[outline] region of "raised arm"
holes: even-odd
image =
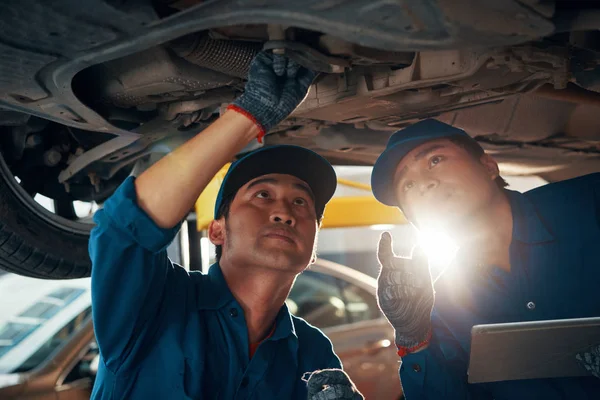
[[[173,265],[167,257],[165,250],[179,229],[179,224],[185,217],[202,191],[219,169],[250,142],[287,117],[305,96],[315,74],[280,56],[260,52],[251,65],[245,93],[237,99],[223,115],[209,127],[147,170],[137,178],[129,177],[105,203],[104,208],[95,214],[96,227],[92,231],[89,248],[92,265],[92,296],[95,331],[103,361],[111,372],[130,367],[137,362],[136,350],[149,345],[159,336],[167,318],[174,318],[174,313],[182,312],[181,304],[197,287],[191,285],[189,277],[184,270]]]

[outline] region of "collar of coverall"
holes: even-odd
[[[197,308],[200,310],[215,310],[227,307],[236,307],[241,311],[241,307],[232,294],[226,282],[219,264],[215,263],[210,268],[208,274],[204,275],[199,275],[199,279],[204,279],[210,282],[204,285],[202,290],[198,291],[197,298]],[[298,339],[293,318],[285,302],[275,319],[276,327],[275,332],[268,340],[277,340],[290,337],[296,340]]]

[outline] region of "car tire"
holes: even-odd
[[[90,276],[91,264],[88,253],[89,234],[93,224],[76,222],[60,218],[38,204],[21,187],[10,171],[3,157],[0,154],[0,268],[16,274],[43,279],[70,279]]]

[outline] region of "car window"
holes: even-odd
[[[17,368],[13,372],[19,373],[29,371],[44,362],[48,357],[52,353],[62,345],[68,342],[71,337],[81,329],[84,324],[91,316],[91,307],[88,308],[75,317],[51,337],[47,340],[25,361]]]
[[[342,283],[334,277],[313,271],[306,271],[298,276],[294,285],[286,302],[290,311],[293,314],[304,319],[311,324],[321,328],[325,328],[344,324],[348,322],[346,309],[346,305],[342,298]]]
[[[1,357],[13,348],[25,338],[38,328],[39,324],[13,322],[9,322],[0,328],[0,357]]]
[[[81,327],[83,322],[91,318],[90,278],[64,281],[41,280],[10,274],[0,276],[0,374],[30,371],[43,362]]]
[[[60,288],[50,293],[18,315],[21,317],[35,318],[45,320],[50,318],[56,314],[60,310],[69,304],[85,291],[84,289],[76,288]]]
[[[371,320],[379,318],[382,315],[377,304],[376,297],[372,294],[361,288],[351,283],[343,281],[342,295],[346,306],[346,314],[350,323],[355,322]]]

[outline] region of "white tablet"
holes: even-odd
[[[600,318],[573,319],[525,322],[483,325],[477,325],[472,328],[470,359],[468,373],[468,383],[477,383],[526,379],[585,376],[591,375],[577,361],[575,357],[577,353],[587,350],[590,346],[600,344]]]

